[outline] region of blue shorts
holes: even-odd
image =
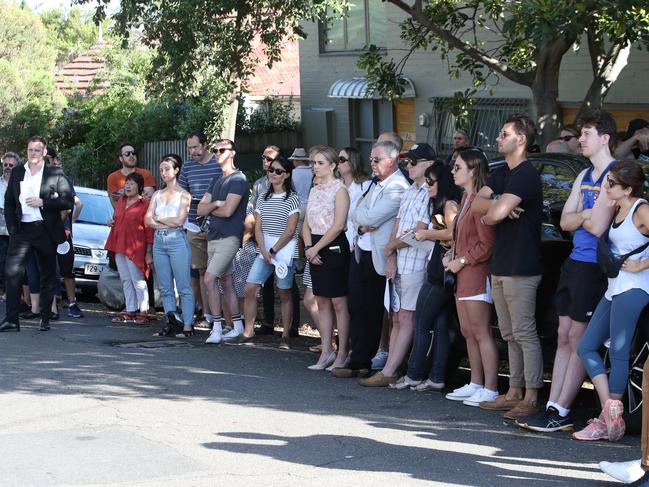
[[[273,265],[260,258],[256,258],[248,275],[246,282],[254,284],[263,285],[274,272],[275,269]],[[282,279],[280,279],[275,276],[275,283],[279,289],[292,289],[294,277],[294,267],[292,261],[291,264],[288,268],[288,275]]]

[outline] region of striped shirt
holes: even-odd
[[[192,203],[189,210],[188,217],[188,222],[196,224],[197,216],[197,205],[207,191],[211,189],[215,180],[221,176],[221,170],[217,163],[214,154],[207,162],[202,164],[190,159],[183,164],[178,181],[178,184],[184,189],[190,192]]]
[[[405,231],[413,228],[420,222],[427,225],[431,222],[428,213],[428,204],[429,200],[427,183],[418,188],[416,184],[412,184],[409,188],[406,189],[402,196],[398,214],[399,223],[396,235],[399,236]],[[408,246],[403,248],[397,249],[397,269],[399,274],[408,274],[424,270],[426,267],[428,252],[423,250]]]
[[[285,193],[272,193],[268,200],[264,199],[264,194],[260,195],[255,213],[261,215],[261,221],[262,233],[268,236],[281,237],[288,225],[288,220],[290,216],[300,211],[300,202],[298,194],[292,191],[285,201]],[[296,244],[293,258],[298,258],[298,247]],[[292,240],[297,240],[297,225],[296,230]]]

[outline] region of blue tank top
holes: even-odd
[[[597,259],[596,250],[598,238],[580,226],[574,233],[573,238],[573,249],[570,256],[573,260],[593,263],[597,263]],[[602,172],[597,181],[592,181],[592,174],[594,167],[592,166],[588,169],[583,178],[580,186],[580,190],[583,200],[583,209],[592,209],[601,191],[601,186],[606,175],[615,161],[612,161]]]

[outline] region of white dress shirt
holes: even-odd
[[[19,200],[21,204],[22,212],[21,222],[30,222],[41,221],[43,220],[40,208],[27,205],[26,198],[30,196],[39,197],[44,167],[44,163],[36,174],[32,174],[29,168],[29,161],[25,165],[25,174],[20,186],[20,193]]]

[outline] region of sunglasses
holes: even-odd
[[[126,151],[122,153],[123,158],[124,157],[135,156],[137,155],[136,151]]]
[[[426,184],[427,182],[428,186],[432,186],[436,184],[437,182],[437,180],[436,179],[426,178]]]
[[[345,163],[349,161],[349,159],[343,156],[339,156],[339,159],[341,163]]]
[[[262,154],[261,159],[266,161],[271,162],[275,161],[276,159]]]
[[[284,170],[279,168],[270,168],[266,170],[268,174],[272,174],[273,173],[277,175],[281,175],[285,173],[287,173],[288,172]]]
[[[413,167],[417,166],[419,162],[428,162],[428,160],[426,159],[412,160],[414,159],[403,159],[404,164],[406,165],[410,164]]]
[[[376,164],[380,161],[384,159],[387,159],[387,157],[383,157],[371,156],[373,157],[369,157],[370,164],[371,163]]]
[[[607,175],[606,179],[609,187],[612,188],[613,188],[616,186],[621,186],[619,187],[624,188],[626,187],[623,183],[616,181],[612,179]]]
[[[572,139],[575,138],[577,138],[577,136],[573,135],[568,135],[560,137],[559,138],[558,140],[562,140],[563,141],[568,142]]]
[[[232,150],[234,150],[230,147],[226,148],[217,148],[215,149],[215,153],[223,154],[227,151]]]

